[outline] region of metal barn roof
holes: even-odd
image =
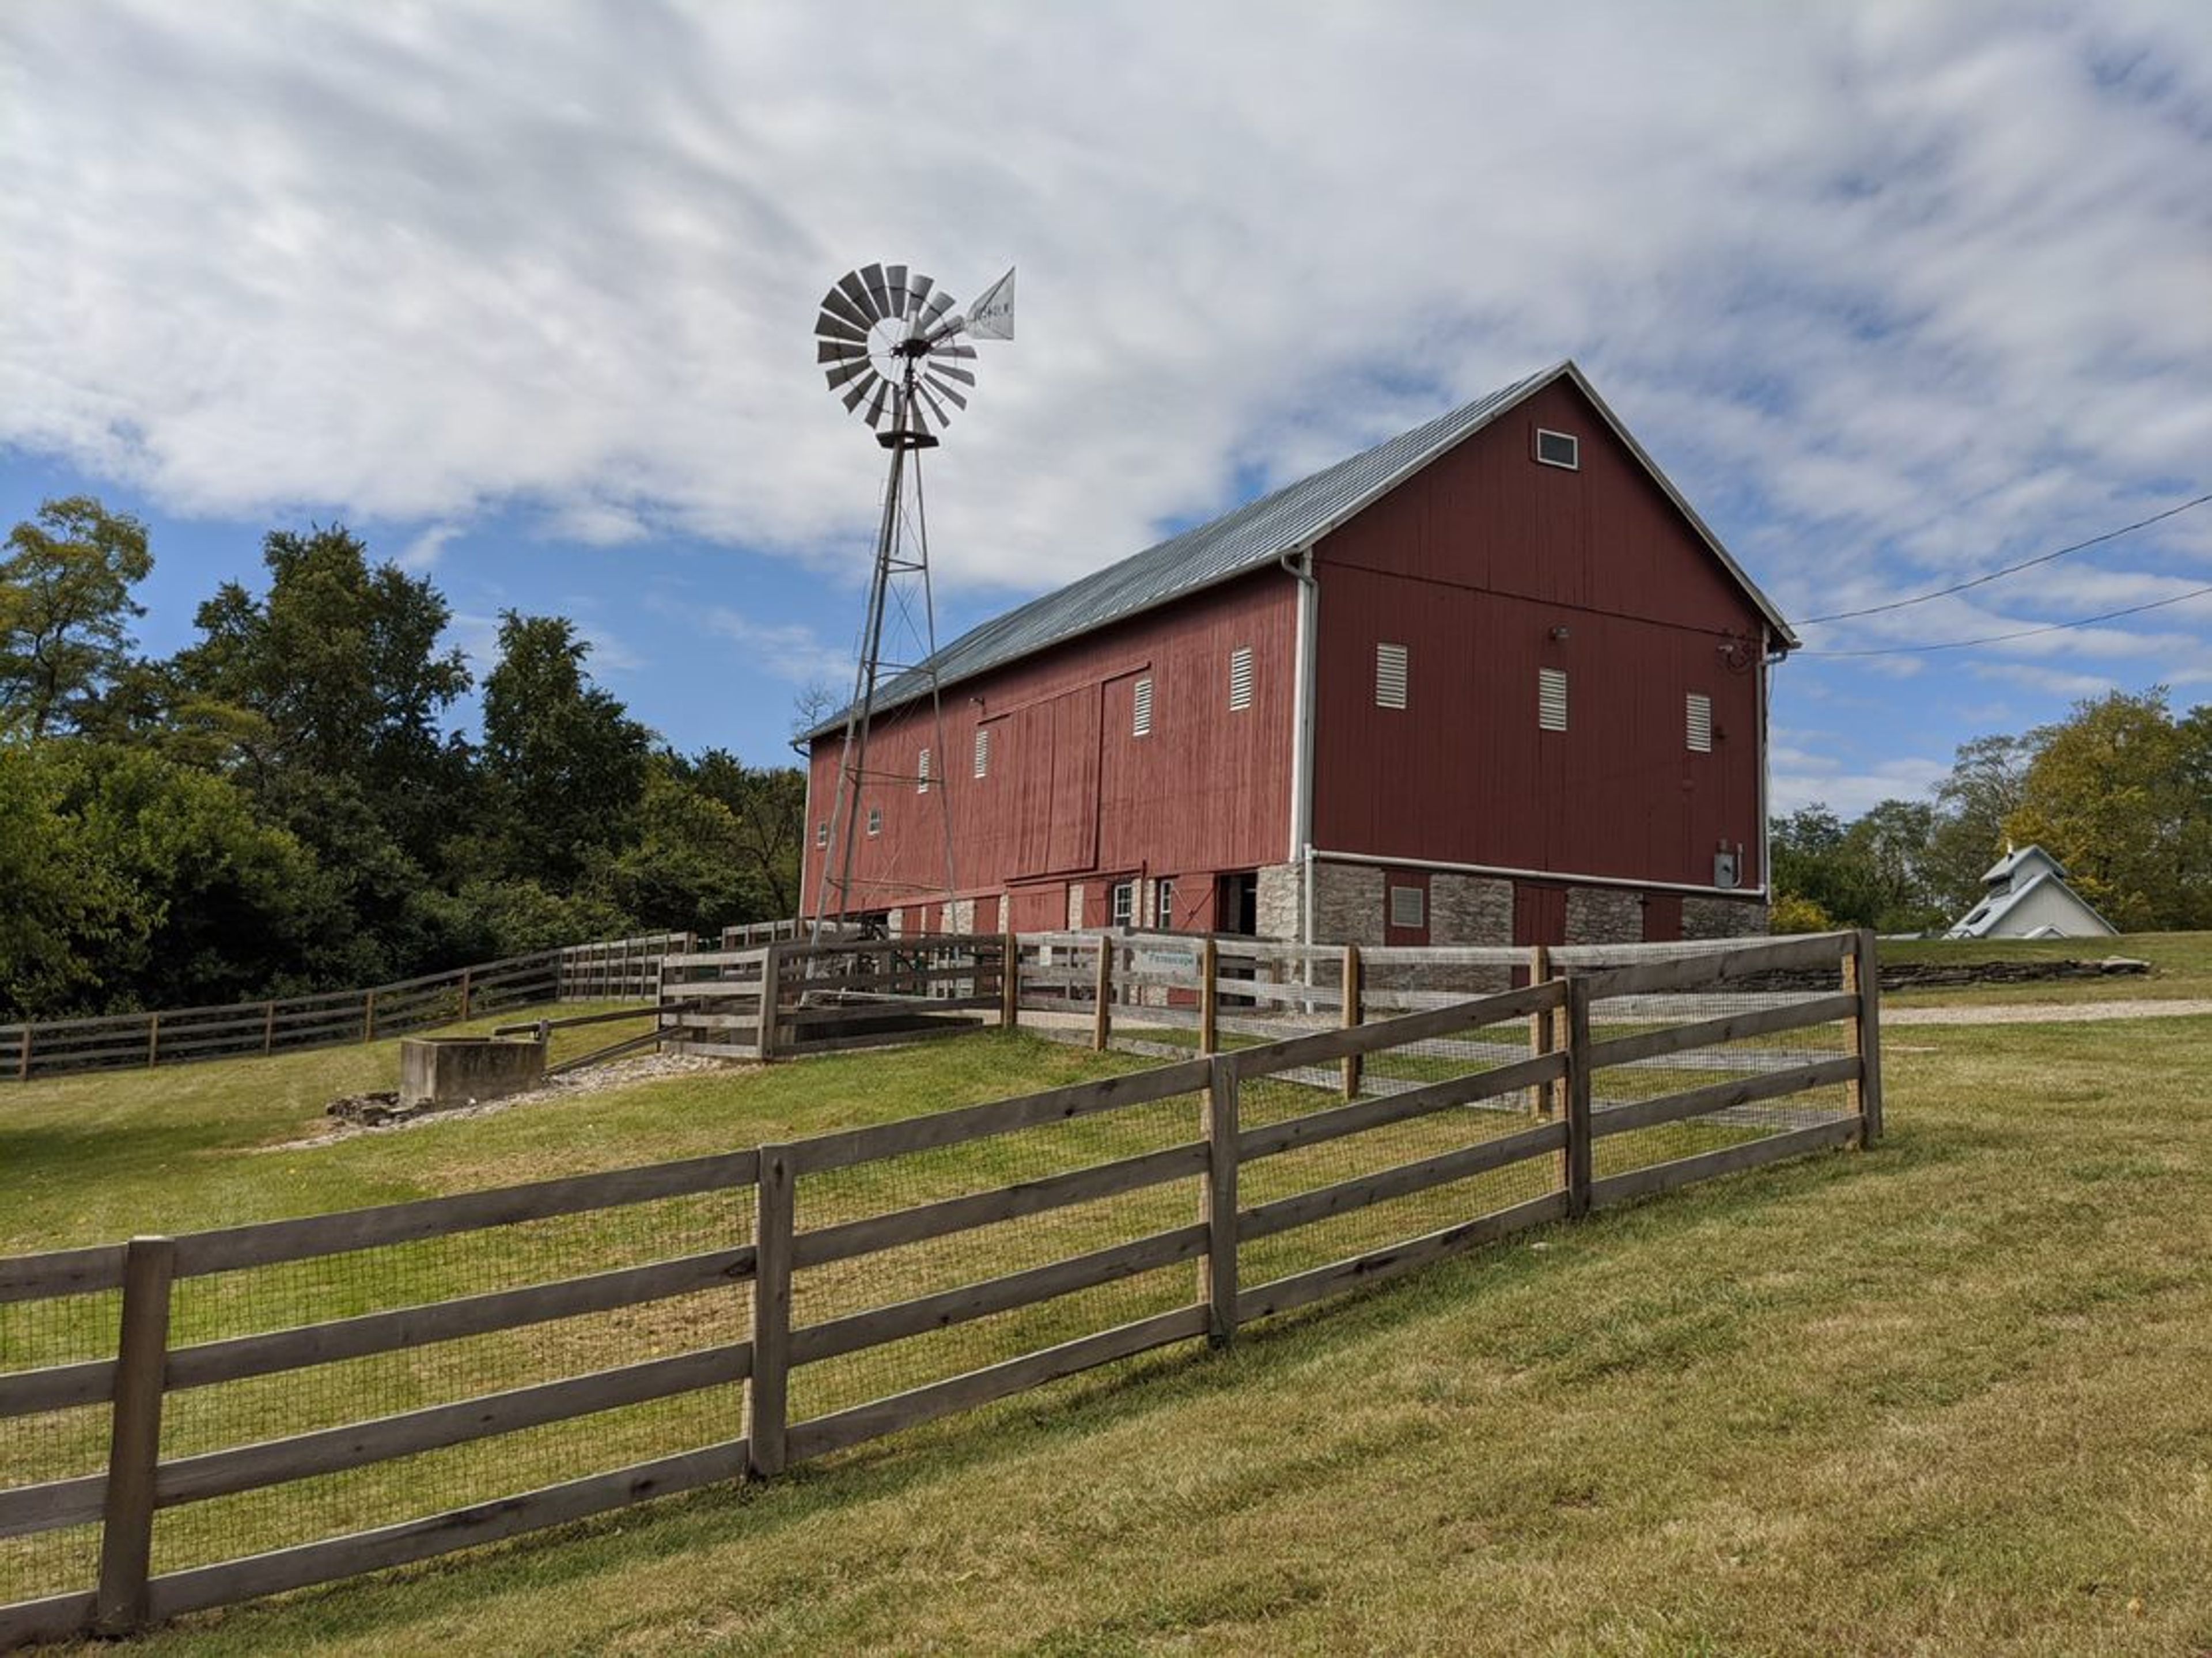
[[[938,652],[932,665],[944,687],[1270,563],[1315,542],[1529,396],[1564,377],[1587,398],[1771,623],[1785,648],[1799,642],[1785,621],[1597,395],[1571,360],[1531,374],[1395,437],[984,623]],[[916,667],[878,687],[875,707],[880,712],[927,694],[928,675]],[[811,739],[842,728],[847,709],[808,732]]]

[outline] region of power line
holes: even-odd
[[[1850,650],[1812,650],[1793,653],[1806,657],[1856,658],[1933,652],[1970,647],[2075,629],[2157,610],[2212,593],[2211,585],[2165,598],[2072,621],[1972,639],[1935,643]]]
[[[2136,522],[2069,545],[1933,592],[1860,609],[1800,619],[1798,626],[1809,626],[1893,611],[1960,592],[2124,536],[2211,501],[2212,493],[2208,493]],[[1844,654],[1852,653],[1808,653],[1811,654]]]

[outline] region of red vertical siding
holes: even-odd
[[[888,908],[943,882],[943,800],[952,811],[957,892],[972,897],[1055,876],[1050,890],[1064,903],[1064,880],[1122,873],[1175,878],[1191,900],[1210,889],[1212,872],[1279,863],[1287,858],[1297,584],[1273,568],[945,689],[941,743],[927,708],[902,708],[876,723],[861,807],[882,806],[884,834],[856,841],[854,908]],[[812,808],[817,823],[830,818],[836,792],[839,739],[817,741],[812,754]],[[1230,653],[1245,647],[1254,651],[1256,685],[1251,707],[1234,713],[1227,708]],[[1049,901],[1027,890],[1014,898],[1012,923],[1023,930],[1065,925],[1064,908],[1041,923]],[[1138,677],[1154,681],[1152,733],[1134,735],[1132,704]],[[921,747],[933,751],[932,793],[880,774],[914,773]],[[813,911],[823,858],[809,831],[805,891],[807,913]],[[988,776],[972,776],[977,728],[992,731]]]
[[[1315,841],[1327,852],[1708,886],[1717,847],[1742,847],[1741,886],[1760,884],[1758,675],[1764,618],[1636,460],[1572,387],[1557,383],[1410,480],[1320,544],[1316,679]],[[1374,707],[1375,646],[1381,641],[1408,647],[1408,708]],[[1580,436],[1581,469],[1571,472],[1533,461],[1533,430],[1539,424]],[[1567,674],[1568,729],[1538,728],[1539,669]],[[1715,737],[1710,754],[1687,750],[1685,695],[1693,690],[1711,697]]]

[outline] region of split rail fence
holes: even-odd
[[[1103,1080],[692,1160],[343,1213],[0,1260],[0,1644],[111,1630],[398,1564],[741,1476],[759,1477],[1088,1369],[1181,1342],[1229,1342],[1241,1327],[1535,1225],[1820,1148],[1873,1142],[1881,1127],[1874,941],[1865,934],[1773,941],[1553,978],[1394,1017],[1193,1057]],[[1834,971],[1837,988],[1710,1014],[1696,999],[1776,968]],[[1787,1062],[1744,1069],[1728,1053],[1787,1053]]]
[[[244,1003],[0,1026],[0,1079],[22,1080],[78,1072],[135,1067],[296,1051],[406,1035],[473,1017],[554,999],[561,951],[544,951],[368,987]]]

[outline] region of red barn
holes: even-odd
[[[1377,944],[1525,943],[1717,936],[1765,930],[1766,670],[1798,641],[1779,615],[1571,362],[1544,371],[985,623],[939,653],[942,737],[922,679],[909,673],[880,695],[854,864],[855,893],[941,887],[949,805],[957,890],[951,916],[933,904],[888,910],[900,932],[1133,925]],[[804,892],[811,910],[831,833],[842,725],[811,732],[811,835]]]

